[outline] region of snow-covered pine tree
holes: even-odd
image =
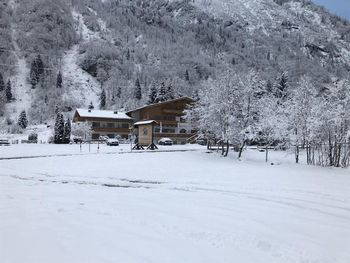
[[[62,81],[63,83],[62,79],[62,75],[60,70],[57,75],[56,84],[56,88],[61,89],[62,87]]]
[[[57,103],[55,106],[55,114],[56,116],[59,112],[60,114],[60,107]]]
[[[161,84],[161,86],[157,97],[156,102],[162,102],[167,100],[167,91],[164,80]]]
[[[5,89],[5,85],[2,73],[0,71],[0,93],[4,91]]]
[[[26,129],[27,125],[28,127],[28,122],[26,112],[23,110],[20,114],[18,120],[18,124],[22,129]]]
[[[5,94],[2,92],[0,92],[0,116],[3,116],[5,108],[6,99],[5,98]]]
[[[93,105],[92,101],[91,101],[88,107],[89,110],[93,110],[94,109],[94,105]]]
[[[167,88],[166,95],[166,100],[171,100],[175,98],[174,91],[171,83],[170,82]]]
[[[121,87],[118,87],[116,95],[117,98],[121,98]]]
[[[152,104],[156,102],[157,98],[157,89],[155,85],[153,83],[150,89],[149,95],[148,104]]]
[[[55,124],[54,129],[54,142],[55,144],[59,144],[63,143],[64,139],[64,120],[63,116],[59,111],[56,116]]]
[[[276,94],[275,94],[277,98],[281,99],[283,102],[286,99],[287,95],[288,81],[288,77],[286,73],[284,72],[283,72],[276,87]]]
[[[186,68],[185,75],[185,80],[189,82],[190,80],[189,72]]]
[[[100,96],[100,109],[103,109],[101,110],[105,109],[106,105],[106,94],[104,89],[103,89]]]
[[[42,60],[40,54],[32,61],[30,71],[30,81],[33,89],[37,87],[36,86],[39,82],[43,73],[44,73],[44,65]]]
[[[2,74],[1,73],[0,71],[0,116],[3,116],[5,108],[6,98],[4,92],[5,86]]]
[[[12,91],[12,87],[11,82],[9,79],[6,86],[5,94],[6,96],[6,101],[9,102],[11,102],[13,98]]]
[[[142,96],[142,94],[140,82],[138,78],[137,78],[135,82],[134,94],[134,98],[138,100],[141,100]]]
[[[63,143],[69,144],[68,143],[70,142],[71,132],[71,123],[69,118],[68,118],[65,123],[64,126],[63,139]]]

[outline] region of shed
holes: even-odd
[[[156,121],[152,120],[148,120],[146,121],[141,121],[134,123],[134,127],[137,127],[138,129],[138,144],[144,146],[149,146],[153,144],[154,142],[154,126],[158,124]]]

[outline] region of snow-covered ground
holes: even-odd
[[[38,157],[40,156],[44,157],[48,156],[65,155],[85,155],[90,154],[94,155],[99,154],[110,154],[115,153],[122,154],[130,152],[133,145],[127,144],[121,144],[118,146],[107,146],[106,144],[90,143],[92,144],[85,143],[83,144],[60,145],[52,144],[15,144],[8,146],[0,147],[0,160],[6,158]],[[195,145],[175,145],[170,147],[168,146],[158,146],[158,151],[183,151],[196,150],[203,149],[203,146]],[[143,151],[133,151],[134,153],[138,153]]]
[[[264,163],[264,153],[248,149],[243,160],[239,161],[233,158],[222,158],[216,153],[207,153],[205,147],[189,146],[162,147],[165,149],[193,149],[197,151],[112,154],[97,154],[0,161],[0,262],[36,262],[239,262],[270,263],[279,262],[350,263],[350,181],[349,170],[320,168],[292,164],[293,156],[285,153],[271,152],[272,165]],[[56,146],[52,145],[14,145],[6,148],[1,148],[0,156],[21,151],[23,153],[49,151],[53,153],[76,151],[75,145]]]

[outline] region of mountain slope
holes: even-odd
[[[60,1],[29,0],[17,1],[13,0],[7,8],[7,13],[11,15],[10,23],[17,31],[17,37],[11,40],[19,47],[13,50],[17,57],[17,63],[23,63],[19,58],[25,58],[29,73],[30,66],[37,55],[41,54],[46,71],[41,80],[40,87],[32,90],[29,83],[30,75],[26,80],[26,86],[15,84],[15,89],[22,88],[30,92],[27,97],[32,101],[28,107],[30,122],[37,123],[52,119],[57,105],[64,111],[69,111],[76,107],[85,107],[92,101],[96,107],[101,90],[106,89],[108,108],[129,108],[147,103],[149,90],[153,86],[160,88],[163,84],[176,95],[193,95],[208,78],[216,78],[220,72],[228,68],[240,71],[254,68],[266,82],[275,85],[283,73],[288,74],[288,81],[291,88],[297,84],[301,76],[308,75],[321,90],[341,79],[349,78],[350,62],[350,23],[330,14],[326,10],[308,1],[298,0],[160,0],[140,1],[112,0],[96,1],[90,0]],[[5,114],[14,120],[17,113],[21,110],[19,104],[14,103]],[[63,71],[63,90],[56,90],[56,78],[59,71]],[[19,78],[24,79],[21,75],[6,70],[2,73],[17,83]],[[141,83],[142,100],[134,99],[135,83]],[[20,92],[16,92],[17,96],[23,96]]]

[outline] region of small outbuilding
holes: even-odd
[[[146,121],[141,121],[134,123],[134,125],[136,133],[138,139],[137,143],[137,147],[148,146],[149,149],[156,149],[155,142],[154,143],[155,137],[154,135],[155,131],[155,126],[159,125],[158,124],[155,120],[148,120]]]

